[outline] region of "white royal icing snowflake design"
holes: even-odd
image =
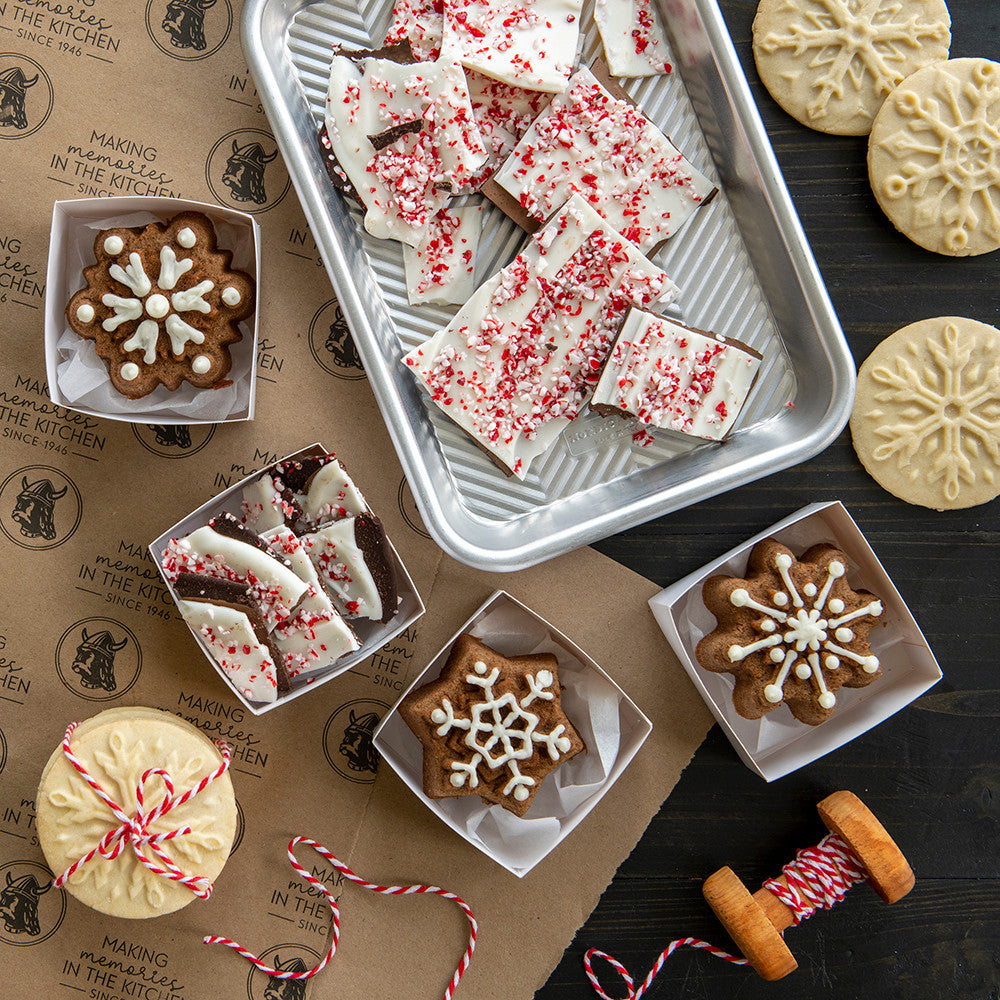
[[[878,599],[846,615],[844,600],[829,597],[835,581],[846,574],[846,567],[840,560],[832,560],[827,566],[827,577],[821,589],[811,582],[804,585],[800,595],[789,572],[794,560],[788,553],[778,553],[773,566],[786,588],[772,593],[771,606],[755,601],[746,588],[736,588],[729,597],[733,606],[761,612],[764,618],[755,624],[766,637],[745,646],[735,644],[729,647],[727,654],[730,662],[740,662],[752,653],[770,648],[769,658],[777,667],[776,673],[764,690],[764,698],[773,705],[784,700],[784,684],[792,671],[801,680],[814,679],[817,703],[823,710],[832,710],[836,703],[836,696],[827,687],[823,670],[838,670],[842,659],[850,660],[867,673],[874,674],[879,668],[879,659],[873,655],[860,655],[845,647],[855,639],[855,633],[847,624],[865,616],[879,617],[884,609]],[[813,600],[808,607],[804,597]]]
[[[451,784],[456,787],[478,788],[480,764],[484,764],[492,770],[506,766],[511,776],[501,792],[521,802],[527,799],[536,780],[520,772],[519,763],[534,756],[537,744],[544,747],[553,761],[570,751],[573,742],[564,734],[566,726],[559,724],[549,734],[538,731],[539,717],[526,709],[537,699],[548,701],[554,700],[554,676],[550,670],[539,670],[536,675],[525,674],[528,693],[519,699],[511,692],[496,698],[493,689],[501,670],[496,666],[487,674],[487,665],[478,659],[473,666],[475,673],[466,675],[466,682],[483,690],[484,700],[471,704],[468,718],[456,717],[450,699],[442,698],[441,706],[432,711],[431,720],[437,727],[436,734],[443,738],[453,729],[467,731],[463,743],[473,752],[467,760],[451,762]]]
[[[177,258],[172,248],[164,245],[160,253],[160,270],[155,285],[146,273],[142,258],[137,252],[131,252],[124,267],[116,263],[109,268],[110,276],[131,290],[133,297],[124,297],[109,293],[102,296],[103,304],[113,309],[115,314],[102,321],[102,327],[109,332],[116,330],[122,323],[141,320],[134,332],[122,345],[124,351],[143,350],[143,364],[153,364],[156,360],[156,349],[162,327],[169,336],[173,356],[182,357],[187,343],[200,344],[204,342],[204,334],[186,322],[179,314],[194,312],[206,314],[213,308],[203,297],[216,286],[207,279],[188,289],[173,291],[179,278],[193,267],[191,258]]]

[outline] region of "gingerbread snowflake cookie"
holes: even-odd
[[[880,676],[880,662],[868,645],[868,634],[883,613],[882,602],[871,593],[853,590],[846,581],[847,560],[843,552],[828,544],[814,545],[796,559],[788,548],[771,538],[754,545],[749,558],[746,579],[716,576],[704,583],[703,602],[717,619],[717,627],[699,642],[695,653],[701,666],[711,671],[730,674],[735,678],[734,707],[743,718],[758,719],[785,703],[797,720],[813,726],[822,723],[834,713],[839,687],[863,688]]]
[[[753,53],[761,80],[779,105],[800,122],[816,130],[832,134],[863,135],[870,133],[875,115],[894,87],[917,69],[948,58],[951,39],[949,11],[943,0],[761,0],[753,25]]]
[[[112,228],[98,232],[94,245],[96,263],[83,269],[86,286],[73,295],[65,312],[70,326],[80,336],[95,342],[97,353],[107,364],[113,387],[123,395],[134,400],[146,396],[161,384],[174,391],[185,381],[198,388],[217,388],[225,384],[233,363],[228,346],[243,339],[238,323],[254,311],[255,284],[249,274],[230,268],[232,253],[218,249],[215,231],[209,219],[201,213],[184,212],[163,223],[134,228]]]
[[[585,749],[585,744],[561,708],[557,658],[551,654],[536,654],[507,658],[467,633],[455,642],[440,678],[416,689],[399,704],[400,715],[424,746],[423,791],[432,798],[479,796],[487,803],[497,803],[520,817],[527,812],[546,776]]]

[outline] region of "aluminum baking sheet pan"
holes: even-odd
[[[360,212],[332,190],[315,139],[323,119],[331,46],[366,47],[380,44],[391,13],[391,0],[343,0],[313,4],[302,0],[246,0],[243,16],[243,44],[257,87],[425,524],[443,550],[468,565],[494,571],[517,570],[805,460],[830,444],[848,420],[856,379],[852,359],[788,194],[715,0],[665,0],[675,71],[665,77],[623,82],[637,104],[722,191],[703,209],[654,257],[682,289],[670,313],[690,325],[723,333],[753,345],[764,357],[760,376],[734,433],[723,443],[698,443],[667,432],[646,448],[633,444],[631,424],[587,412],[571,425],[552,449],[533,463],[526,482],[506,478],[468,437],[430,404],[399,357],[449,321],[449,309],[407,304],[400,243],[373,239],[363,229]],[[486,206],[476,277],[480,282],[511,260],[526,238],[497,208]],[[590,64],[601,52],[590,1],[584,7],[581,61]]]

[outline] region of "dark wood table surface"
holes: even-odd
[[[581,967],[583,952],[593,945],[617,957],[640,983],[662,949],[675,937],[698,936],[727,949],[735,948],[700,895],[703,879],[726,863],[754,890],[805,846],[816,844],[825,833],[814,804],[834,789],[857,792],[886,826],[910,861],[918,880],[912,894],[889,908],[865,885],[853,888],[842,903],[788,931],[787,939],[800,967],[784,980],[768,984],[751,971],[685,948],[669,959],[645,997],[656,1000],[825,998],[871,1000],[998,999],[1000,990],[1000,624],[996,609],[1000,584],[1000,500],[976,508],[941,513],[905,504],[881,489],[863,472],[846,430],[829,449],[806,463],[601,542],[596,548],[665,586],[813,500],[840,499],[856,519],[926,635],[945,675],[935,688],[892,718],[832,754],[769,785],[744,766],[716,725],[536,1000],[577,1000],[594,995]],[[866,177],[866,139],[826,136],[801,126],[780,110],[761,85],[753,65],[750,38],[756,0],[722,0],[722,8],[793,198],[858,365],[891,332],[918,319],[952,314],[1000,325],[1000,253],[955,260],[925,252],[897,234],[876,205]],[[979,56],[1000,60],[1000,4],[995,0],[952,0],[952,57]],[[603,964],[605,989],[613,997],[625,996],[622,982]]]

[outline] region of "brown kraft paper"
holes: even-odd
[[[331,919],[323,899],[296,878],[285,857],[286,843],[297,833],[317,839],[367,880],[384,884],[435,883],[466,898],[480,923],[479,944],[457,996],[529,998],[545,979],[681,773],[712,721],[645,607],[657,587],[587,548],[519,574],[493,575],[468,569],[443,556],[421,523],[242,57],[237,2],[194,4],[0,0],[0,80],[14,81],[18,97],[0,112],[0,528],[5,607],[0,623],[0,954],[10,995],[156,1000],[263,999],[269,978],[226,949],[201,944],[210,932],[237,939],[273,964],[314,963],[327,949]],[[373,773],[364,736],[461,622],[500,586],[563,630],[607,670],[652,720],[654,731],[628,769],[587,820],[521,881],[461,840],[434,817],[387,767]],[[224,204],[253,213],[264,231],[255,420],[249,423],[163,427],[93,418],[52,405],[45,382],[42,319],[49,225],[55,199],[116,195],[169,195]],[[145,546],[166,528],[243,475],[318,439],[337,451],[383,521],[428,608],[416,625],[359,666],[307,696],[256,719],[231,697],[175,612]],[[38,776],[69,722],[118,705],[150,705],[178,714],[233,747],[232,776],[240,813],[236,845],[210,899],[149,922],[102,917],[49,884],[33,821]],[[384,898],[345,883],[338,887],[344,938],[331,966],[308,984],[305,995],[318,998],[375,993],[433,999],[441,995],[466,945],[467,925],[456,907],[437,897]],[[110,662],[73,665],[84,634],[109,633]],[[334,884],[327,862],[302,848],[301,863]],[[14,517],[25,496],[36,501]]]

